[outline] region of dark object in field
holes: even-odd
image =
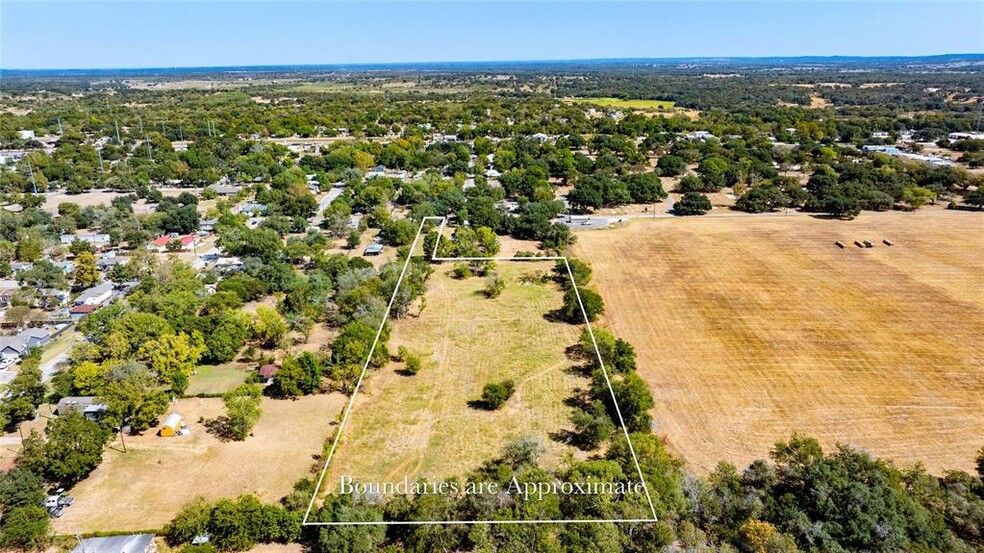
[[[870,248],[874,247],[873,243],[869,240],[864,240],[863,243],[865,248]]]
[[[859,241],[855,240],[854,243],[857,247],[862,248],[866,247]]]
[[[844,243],[840,241],[836,241],[835,244],[837,246],[842,249],[845,248],[845,244]]]
[[[892,242],[887,239],[883,239],[882,241],[885,245],[890,246],[894,245],[893,244],[893,242]]]

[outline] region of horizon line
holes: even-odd
[[[50,73],[67,72],[83,74],[87,72],[115,72],[148,71],[186,72],[207,70],[218,71],[229,71],[233,70],[257,72],[290,69],[298,70],[326,68],[375,68],[412,67],[423,68],[453,65],[481,65],[488,66],[518,64],[524,65],[539,64],[562,64],[585,63],[592,64],[617,63],[743,62],[778,60],[858,61],[875,60],[916,60],[936,58],[961,57],[979,58],[984,62],[984,52],[897,55],[893,54],[875,55],[808,55],[715,56],[633,57],[572,58],[492,60],[453,60],[369,62],[248,64],[210,65],[141,66],[115,67],[62,67],[52,68],[30,67],[8,68],[0,67],[0,73]]]

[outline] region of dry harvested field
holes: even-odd
[[[556,464],[566,452],[576,453],[574,449],[550,439],[549,434],[570,428],[571,408],[563,403],[578,387],[587,387],[587,380],[568,371],[573,364],[565,355],[565,348],[578,342],[579,326],[545,320],[545,314],[562,306],[561,293],[556,284],[521,284],[518,279],[523,273],[550,270],[552,262],[499,262],[498,270],[508,283],[500,297],[490,300],[481,293],[486,281],[480,277],[456,281],[449,276],[452,264],[440,264],[428,282],[427,306],[419,317],[412,316],[392,323],[391,354],[402,344],[422,358],[423,368],[415,377],[401,374],[402,364],[393,363],[369,373],[359,392],[324,483],[329,490],[335,489],[341,475],[363,482],[402,482],[404,477],[436,479],[462,475],[499,454],[506,442],[529,435],[539,438],[547,450],[544,459],[547,465]],[[469,407],[469,401],[479,399],[485,383],[513,378],[517,392],[498,412]]]
[[[60,518],[53,520],[53,528],[60,533],[89,532],[101,530],[135,530],[159,528],[169,521],[185,503],[200,495],[210,499],[253,493],[266,502],[275,502],[291,491],[294,482],[307,475],[315,462],[312,456],[321,452],[323,440],[330,434],[332,423],[347,399],[339,394],[302,397],[296,401],[263,399],[263,414],[250,437],[242,442],[223,442],[207,433],[198,417],[213,418],[225,413],[221,399],[179,399],[170,411],[180,413],[192,431],[191,435],[172,438],[159,438],[153,430],[141,436],[127,438],[128,453],[124,453],[117,439],[105,453],[101,465],[71,492],[77,501]]]
[[[845,442],[903,463],[922,462],[933,474],[948,469],[971,470],[975,451],[984,444],[984,355],[979,337],[984,324],[984,232],[984,221],[979,213],[937,212],[865,214],[851,222],[802,217],[713,217],[634,222],[618,229],[580,233],[575,251],[594,265],[594,281],[607,304],[606,324],[637,348],[640,372],[654,392],[657,429],[695,472],[707,472],[721,459],[742,465],[767,455],[773,443],[797,430],[818,437],[826,447]],[[850,244],[868,238],[877,245],[864,251]],[[837,239],[849,245],[845,250],[833,245]],[[882,238],[895,242],[891,248],[881,243]]]

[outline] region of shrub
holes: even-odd
[[[483,389],[482,400],[486,407],[491,410],[499,409],[513,394],[515,390],[515,383],[511,380],[506,380],[499,382],[494,382],[486,384]]]
[[[506,286],[505,281],[498,273],[488,276],[485,291],[486,296],[491,299],[499,296]]]

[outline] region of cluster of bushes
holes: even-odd
[[[210,550],[233,551],[245,551],[260,543],[288,543],[300,539],[302,514],[279,506],[263,504],[253,495],[243,495],[236,500],[226,499],[210,502],[200,498],[186,505],[163,530],[168,543],[174,546],[191,543],[196,537],[208,536],[207,544],[196,549],[200,553]]]

